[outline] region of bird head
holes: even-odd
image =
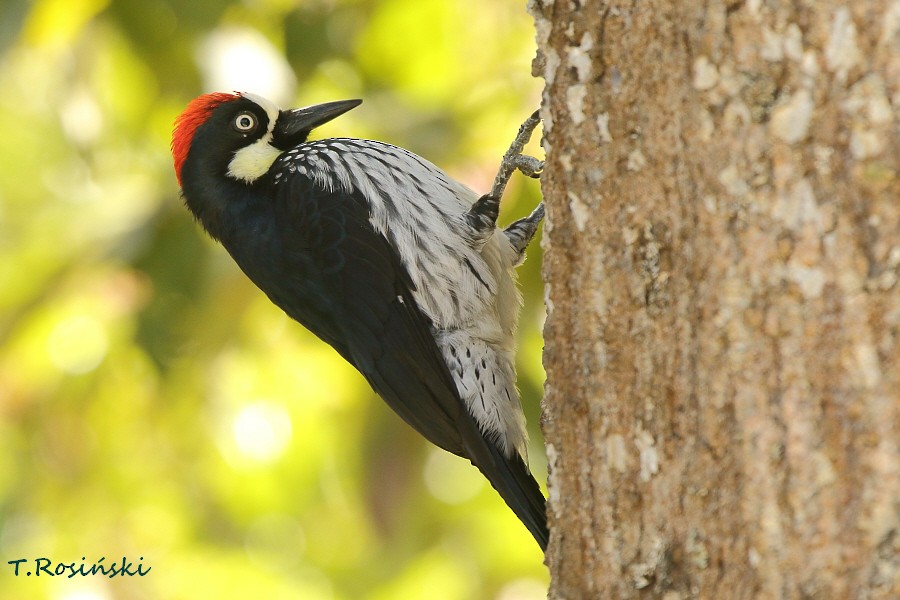
[[[216,93],[203,94],[191,101],[175,122],[171,147],[178,184],[183,188],[191,170],[200,170],[204,176],[224,175],[250,184],[266,173],[279,155],[286,150],[306,141],[312,129],[333,119],[359,105],[361,100],[336,101],[293,110],[282,110],[269,100],[250,93]]]

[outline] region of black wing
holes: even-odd
[[[287,313],[335,348],[366,377],[372,387],[402,418],[433,443],[459,456],[464,453],[456,422],[464,411],[458,398],[447,389],[449,375],[430,332],[428,321],[417,308],[411,292],[412,284],[387,241],[371,227],[362,198],[323,190],[304,177],[295,176],[277,186],[276,212],[281,248],[282,285],[286,288],[276,301]]]
[[[430,320],[419,309],[412,294],[414,285],[389,241],[371,226],[366,201],[360,194],[326,190],[297,173],[276,185],[276,218],[281,249],[279,269],[285,289],[271,296],[287,313],[333,347],[362,373],[372,387],[402,419],[435,445],[474,462],[545,549],[548,537],[543,494],[519,455],[507,459],[492,442],[486,439],[458,396],[455,384],[433,336]]]

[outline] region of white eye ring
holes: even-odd
[[[257,120],[254,114],[248,111],[243,111],[234,118],[233,126],[236,131],[243,133],[248,133],[253,131],[257,126]]]

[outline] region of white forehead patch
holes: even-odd
[[[229,164],[227,174],[233,178],[251,183],[266,173],[282,151],[272,145],[273,130],[280,111],[277,105],[267,99],[252,93],[241,93],[241,95],[255,103],[265,110],[269,121],[267,131],[260,139],[236,152]]]
[[[267,114],[269,122],[268,131],[271,132],[279,115],[280,111],[279,107],[271,101],[261,96],[250,93],[243,92],[239,95],[255,103],[265,110]]]

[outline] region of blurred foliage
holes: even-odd
[[[287,318],[244,278],[221,248],[208,241],[181,205],[168,150],[172,121],[191,97],[213,89],[256,91],[290,107],[357,96],[366,103],[317,132],[382,139],[424,155],[477,190],[488,190],[499,159],[520,123],[538,105],[539,83],[530,77],[534,29],[520,1],[408,0],[245,0],[241,2],[151,0],[5,0],[0,7],[0,297],[0,597],[87,600],[164,598],[473,599],[521,600],[544,597],[547,577],[538,548],[523,527],[471,465],[430,447],[397,419],[334,352]],[[531,425],[531,466],[541,481],[547,472],[537,425],[542,384],[540,250],[536,242],[520,272],[525,294],[519,370],[523,401]],[[13,577],[9,560],[45,557],[58,561],[113,562],[123,555],[152,569],[146,577]],[[538,184],[516,176],[504,201],[502,222],[527,214],[539,199]]]

